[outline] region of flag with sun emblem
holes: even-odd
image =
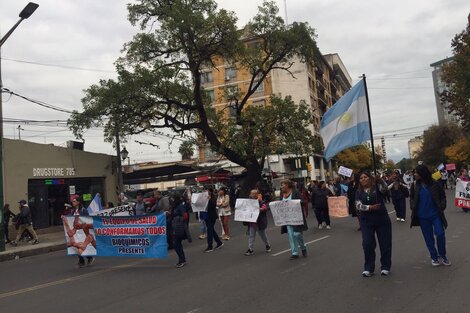
[[[350,147],[358,145],[366,141],[371,139],[369,124],[367,105],[364,80],[361,80],[332,106],[324,115],[321,121],[320,132],[325,147],[324,156],[327,161],[343,150]]]

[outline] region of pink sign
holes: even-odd
[[[340,218],[343,217],[347,217],[349,216],[348,205],[348,201],[347,197],[343,196],[338,196],[340,197],[328,197],[328,201],[329,215],[332,217],[336,217]]]
[[[446,164],[446,169],[447,171],[456,170],[456,164],[450,163],[452,164]]]

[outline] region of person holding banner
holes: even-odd
[[[214,198],[214,192],[212,188],[208,188],[209,201],[207,207],[207,218],[206,222],[207,230],[207,241],[208,245],[204,252],[206,253],[214,251],[213,244],[214,239],[218,245],[215,248],[216,250],[221,248],[225,244],[223,244],[214,228],[215,223],[218,219],[218,213],[215,199]]]
[[[271,252],[271,246],[265,232],[268,222],[267,214],[269,201],[263,201],[262,195],[258,189],[254,189],[250,191],[249,199],[255,199],[259,200],[260,210],[256,223],[248,223],[248,235],[249,233],[248,249],[245,253],[245,256],[250,256],[254,254],[254,245],[256,234],[257,233],[263,241],[265,245],[265,250],[267,253]]]
[[[76,197],[72,199],[72,205],[73,209],[71,215],[75,216],[77,220],[79,216],[89,216],[88,210],[84,208],[81,204],[80,197]],[[78,267],[83,267],[86,265],[90,265],[94,263],[95,259],[94,257],[88,256],[87,257],[87,262],[85,265],[85,260],[83,256],[81,256],[79,251],[78,258]],[[75,223],[74,221],[74,231],[76,231],[75,227],[76,228],[80,228],[80,226],[77,221]],[[87,238],[89,238],[88,234],[87,233]]]
[[[467,169],[463,168],[459,171],[459,175],[456,179],[456,185],[459,181],[466,182],[470,182],[470,178]],[[463,208],[463,211],[466,213],[470,211],[470,209]]]
[[[370,277],[374,274],[376,253],[376,235],[378,240],[381,254],[381,276],[388,276],[391,268],[392,244],[392,233],[391,222],[385,205],[384,194],[387,190],[386,184],[379,177],[375,178],[368,172],[363,172],[359,174],[359,185],[355,196],[356,204],[356,208],[360,214],[359,218],[362,236],[362,244],[365,258],[364,267],[362,274],[363,277]]]
[[[291,255],[290,260],[294,260],[299,258],[299,246],[303,257],[307,257],[307,251],[306,246],[304,242],[303,235],[303,231],[309,230],[308,228],[304,210],[302,210],[303,221],[303,225],[287,225],[281,227],[281,234],[287,233],[291,250]],[[281,183],[281,193],[282,201],[287,201],[301,198],[298,192],[294,188],[294,183],[290,180],[283,180]]]
[[[446,207],[446,197],[445,192],[440,182],[433,181],[431,173],[425,165],[417,165],[415,174],[416,182],[412,187],[410,194],[410,201],[412,213],[412,219],[410,227],[416,226],[420,226],[425,242],[430,254],[432,266],[440,266],[438,265],[450,266],[451,264],[446,255],[446,249],[445,228],[447,228],[447,222],[444,215],[444,211]],[[437,242],[437,250],[436,247],[436,240]]]

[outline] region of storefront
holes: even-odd
[[[35,227],[42,228],[61,224],[60,217],[63,213],[65,203],[70,203],[70,198],[74,196],[80,196],[85,206],[92,200],[95,194],[99,193],[104,201],[111,201],[116,203],[117,195],[117,181],[115,157],[109,155],[93,153],[69,148],[58,147],[51,145],[38,144],[25,141],[4,139],[4,181],[5,203],[9,203],[13,212],[18,212],[18,201],[23,199],[27,200],[30,206]]]

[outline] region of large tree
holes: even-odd
[[[460,33],[456,35],[452,41],[452,47],[454,55],[452,61],[443,65],[442,73],[442,80],[447,84],[447,89],[441,95],[441,99],[447,106],[449,111],[457,115],[467,133],[470,133],[470,15],[469,13],[467,28]]]
[[[305,103],[295,104],[290,97],[283,98],[273,97],[266,107],[248,106],[248,100],[273,70],[289,70],[295,57],[303,62],[313,62],[319,54],[315,41],[315,31],[306,23],[294,23],[288,26],[278,15],[278,9],[273,2],[264,2],[255,16],[243,29],[237,29],[235,13],[218,8],[214,0],[141,0],[136,4],[128,5],[130,23],[140,25],[141,31],[124,48],[125,55],[117,62],[118,80],[103,80],[87,89],[83,101],[83,113],[74,112],[68,123],[76,136],[80,137],[87,128],[104,125],[106,138],[111,141],[117,131],[123,135],[157,131],[166,128],[180,135],[195,135],[208,143],[214,151],[247,169],[249,183],[254,184],[260,179],[266,156],[273,153],[289,153],[301,155],[313,152],[315,141],[307,128],[311,123],[311,110]],[[216,109],[211,104],[211,99],[201,83],[201,72],[214,66],[214,60],[221,59],[251,73],[246,92],[232,94],[228,106]],[[247,38],[253,39],[257,44],[245,45]],[[228,109],[235,115],[228,119]]]
[[[365,143],[351,148],[346,149],[341,152],[335,157],[337,161],[338,165],[344,166],[348,168],[353,169],[357,173],[363,170],[367,170],[372,172],[374,169],[372,157],[372,152]],[[382,167],[381,159],[382,161],[382,157],[376,150],[376,165],[378,169]]]

